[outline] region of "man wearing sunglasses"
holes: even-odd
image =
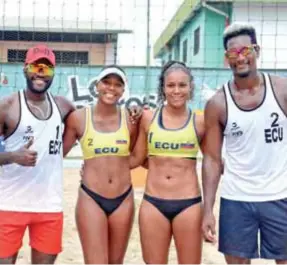
[[[279,264],[287,264],[287,134],[287,79],[257,71],[257,62],[260,50],[257,42],[255,28],[249,25],[232,24],[225,30],[223,38],[226,58],[234,77],[228,82],[207,102],[205,111],[206,137],[207,146],[203,160],[204,217],[202,225],[204,236],[207,241],[215,242],[215,218],[213,212],[213,208],[222,170],[221,159],[221,151],[223,138],[225,142],[225,156],[224,171],[221,186],[220,217],[219,224],[219,251],[223,253],[228,264],[248,264],[252,259],[259,258],[275,260]],[[260,237],[260,243],[258,243],[258,233]]]
[[[0,165],[2,165],[2,174],[0,178],[0,263],[15,263],[18,251],[22,244],[22,240],[27,227],[29,229],[30,245],[32,249],[31,258],[32,263],[43,263],[50,264],[54,262],[62,247],[63,214],[62,197],[63,186],[62,181],[63,167],[62,141],[63,125],[64,120],[74,109],[73,104],[62,96],[52,96],[48,91],[54,79],[55,57],[53,51],[43,44],[28,49],[24,66],[24,73],[26,80],[26,88],[1,100],[0,105],[0,134],[5,147],[0,154]]]
[[[27,227],[29,228],[30,245],[32,249],[31,260],[33,264],[50,264],[54,263],[58,254],[62,249],[63,213],[63,186],[62,179],[63,169],[62,136],[64,132],[64,124],[67,117],[75,108],[71,102],[62,96],[53,96],[48,91],[53,81],[56,63],[54,52],[45,45],[39,45],[28,49],[24,66],[24,73],[26,80],[26,88],[5,98],[0,101],[0,165],[2,165],[2,174],[0,178],[0,264],[16,263],[18,252],[22,245],[22,240]],[[129,108],[130,120],[137,126],[142,113],[140,108]]]

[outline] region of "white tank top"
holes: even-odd
[[[283,198],[287,198],[287,121],[286,116],[279,105],[276,98],[271,84],[269,75],[264,74],[265,86],[265,94],[263,102],[257,108],[250,111],[244,111],[238,107],[231,96],[228,83],[224,87],[227,103],[227,124],[224,132],[225,138],[225,167],[221,185],[221,196],[227,199],[243,201],[263,201],[278,200]]]
[[[14,133],[5,140],[5,151],[14,151],[22,147],[30,137],[34,137],[34,142],[30,149],[38,151],[38,158],[35,167],[24,167],[17,164],[12,164],[3,166],[2,173],[0,177],[0,210],[31,212],[60,212],[64,209],[62,203],[63,197],[63,186],[62,182],[63,166],[62,137],[63,126],[60,112],[52,96],[48,92],[48,98],[52,107],[51,116],[46,120],[40,120],[33,115],[28,108],[23,91],[19,91],[20,103],[20,116],[19,123]]]

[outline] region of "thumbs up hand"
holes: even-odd
[[[32,145],[34,141],[33,138],[32,139],[28,139],[30,140],[22,147],[18,150],[14,152],[13,153],[13,163],[16,163],[23,166],[35,166],[37,158],[37,152],[32,150],[30,150],[30,148]]]

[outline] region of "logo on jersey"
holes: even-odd
[[[91,146],[94,150],[94,153],[97,154],[117,154],[119,152],[119,148],[117,147],[107,147],[93,148],[94,147],[94,139],[92,138],[88,138],[87,140],[87,144],[90,148]],[[127,144],[127,141],[125,140],[116,140],[116,144]]]
[[[154,143],[155,150],[156,149],[162,149],[166,150],[173,149],[171,150],[188,149],[193,149],[195,145],[196,144],[190,143],[176,143],[164,142],[160,142],[158,141]]]
[[[98,148],[94,149],[95,154],[108,154],[112,153],[113,154],[117,154],[119,150],[119,148],[117,147],[104,147],[102,148]]]
[[[25,132],[24,133],[23,140],[24,142],[28,142],[29,140],[34,138],[34,131],[32,127],[33,126],[28,125],[26,128]]]
[[[232,124],[231,131],[231,135],[234,137],[239,137],[243,135],[243,132],[237,124],[238,123],[234,122]]]
[[[155,142],[154,143],[154,148],[157,149],[161,149],[168,150],[173,149],[171,150],[188,149],[192,149],[196,146],[194,145],[196,144],[188,142],[184,143],[179,143],[161,142],[157,141]],[[148,142],[151,143],[152,141],[153,136],[153,132],[150,132],[148,138]]]
[[[265,142],[267,143],[271,143],[280,142],[283,140],[283,127],[281,126],[280,125],[278,121],[279,117],[279,114],[275,112],[274,112],[270,114],[271,120],[271,124],[270,128],[264,129]]]
[[[28,125],[30,126],[27,126],[25,133],[25,134],[29,134],[32,133],[30,134],[34,133],[32,126]]]
[[[127,140],[116,140],[116,144],[127,144]]]
[[[56,136],[54,140],[51,140],[50,139],[48,148],[50,156],[51,155],[57,155],[61,154],[62,148],[62,135],[60,135],[60,128],[59,124],[56,128]]]
[[[182,143],[181,146],[182,149],[193,149],[195,146],[195,144],[193,143]]]

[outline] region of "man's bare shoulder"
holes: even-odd
[[[205,124],[210,123],[210,121],[216,121],[223,125],[226,123],[226,106],[227,108],[226,101],[226,96],[223,88],[217,90],[215,94],[207,101],[204,112]]]
[[[82,108],[78,108],[73,111],[69,116],[70,117],[73,119],[81,119],[85,118],[86,114],[87,107],[80,107]]]
[[[19,94],[20,93],[16,92],[10,95],[6,96],[0,100],[0,123],[2,126],[5,122],[7,115],[8,115],[13,112],[15,112],[15,107],[17,103],[16,104],[17,100],[19,103]]]
[[[287,78],[282,76],[274,75],[269,75],[270,77],[271,83],[276,95],[280,97],[283,96],[286,100],[287,98]]]
[[[272,82],[273,80],[278,81],[284,81],[284,79],[286,83],[287,77],[275,74],[269,74],[270,79],[271,77]]]
[[[215,94],[207,101],[205,109],[206,108],[208,107],[209,109],[211,108],[215,110],[223,110],[225,108],[226,102],[225,93],[223,89],[224,88],[219,88],[221,89],[216,90]]]
[[[54,98],[56,102],[58,105],[59,106],[65,106],[65,107],[69,106],[71,108],[75,108],[73,103],[70,100],[63,96],[57,95],[55,95]]]
[[[0,107],[2,111],[5,110],[7,111],[15,102],[19,99],[18,92],[14,92],[13,94],[3,97],[0,101]]]
[[[73,103],[65,97],[64,96],[56,95],[57,96],[53,96],[58,107],[61,113],[62,119],[65,123],[65,121],[70,114],[76,110],[76,109]]]
[[[271,81],[274,87],[274,85],[282,85],[286,86],[287,84],[287,77],[280,76],[278,75],[271,74],[269,75],[271,80]]]
[[[86,122],[86,107],[82,107],[82,108],[77,109],[71,112],[66,119],[65,122],[66,125],[72,128],[78,128],[78,126],[80,126],[84,123]]]

